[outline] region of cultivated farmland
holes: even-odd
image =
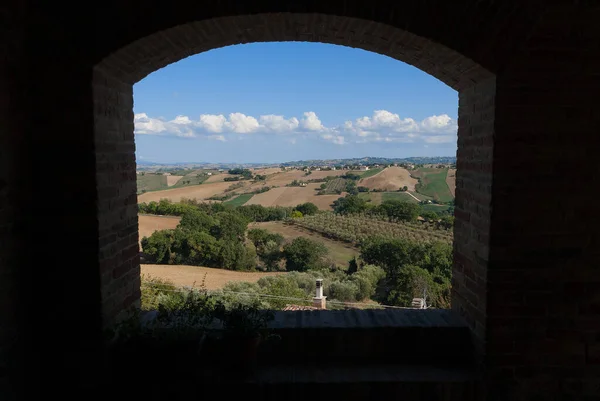
[[[141,248],[141,239],[144,237],[148,237],[152,235],[152,233],[158,230],[171,229],[176,228],[180,221],[180,217],[170,216],[139,215],[138,216],[138,226],[139,232],[140,250]]]
[[[331,213],[323,213],[292,220],[293,223],[300,226],[320,233],[331,238],[339,239],[353,243],[359,243],[364,240],[374,236],[383,236],[389,238],[402,238],[418,242],[431,241],[439,241],[451,243],[453,238],[452,231],[436,229],[432,226],[421,223],[412,223],[402,222],[396,223],[371,217],[361,216],[350,216],[338,215]]]
[[[262,223],[252,223],[248,229],[257,228],[265,229],[271,232],[281,234],[287,240],[292,240],[298,237],[305,237],[319,242],[326,246],[329,252],[328,256],[338,265],[344,267],[348,267],[348,261],[355,257],[359,257],[359,250],[347,243],[327,238],[317,232],[306,229],[300,226],[281,222],[266,222]]]
[[[167,186],[171,187],[172,186],[178,183],[179,180],[185,176],[177,176],[173,175],[171,176],[166,176],[167,184]]]
[[[336,199],[346,194],[338,195],[316,195],[316,190],[320,184],[309,184],[305,187],[282,187],[274,188],[266,192],[254,195],[246,204],[249,205],[256,204],[264,206],[295,206],[302,203],[309,202],[314,203],[320,210],[331,210],[331,205]]]
[[[370,177],[361,179],[358,184],[360,186],[364,186],[370,189],[382,189],[386,191],[395,191],[407,185],[408,190],[414,190],[415,186],[418,182],[416,179],[411,177],[409,172],[406,169],[398,167],[390,167]]]
[[[167,182],[167,176],[160,174],[145,173],[143,174],[138,174],[136,178],[137,178],[137,193],[139,194],[150,191],[155,191],[165,189],[168,187]]]
[[[405,192],[386,192],[382,193],[382,200],[383,202],[388,201],[402,201],[412,203],[419,203],[417,202],[419,201],[409,194]]]
[[[372,168],[360,174],[361,178],[365,179],[375,175],[379,173],[384,170],[381,168]]]
[[[204,200],[212,196],[223,193],[231,184],[230,182],[217,182],[215,183],[189,186],[153,192],[148,192],[138,196],[138,203],[154,201],[158,201],[161,199],[169,199],[174,202],[178,202],[183,198],[202,200]]]
[[[324,189],[324,193],[329,194],[336,194],[338,190],[339,191],[342,192],[346,188],[347,180],[343,178],[338,178],[331,180],[326,183],[326,188]]]
[[[247,203],[253,196],[253,194],[242,194],[222,203],[227,204],[228,204],[232,206],[241,206]]]
[[[240,272],[216,268],[182,265],[167,265],[141,264],[141,274],[163,279],[171,281],[175,286],[182,287],[186,286],[190,287],[194,286],[199,287],[205,278],[205,287],[210,290],[214,290],[222,288],[225,284],[231,281],[256,282],[262,277],[283,274],[278,272]]]
[[[416,187],[417,192],[431,197],[441,202],[448,202],[453,201],[454,197],[446,181],[448,169],[427,168],[420,168],[413,171],[412,174],[415,178],[419,178],[420,182]]]

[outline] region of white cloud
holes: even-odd
[[[299,126],[299,121],[297,118],[293,117],[289,119],[285,119],[283,116],[277,115],[264,115],[259,117],[260,124],[266,129],[273,132],[288,132],[296,130]]]
[[[231,113],[229,116],[228,126],[233,132],[242,134],[249,133],[257,130],[260,126],[257,120],[253,117],[245,115],[241,113]]]
[[[312,131],[321,131],[325,128],[320,120],[317,116],[315,112],[310,111],[304,113],[304,117],[301,121],[301,127],[307,130]]]
[[[144,135],[168,135],[191,138],[202,138],[220,141],[225,141],[236,138],[241,140],[243,136],[256,134],[271,135],[291,135],[288,141],[295,145],[299,139],[308,138],[316,132],[321,140],[340,145],[351,143],[409,143],[438,144],[456,142],[457,122],[446,114],[433,115],[420,121],[385,110],[375,110],[372,115],[359,117],[352,121],[346,121],[338,126],[326,127],[314,111],[304,112],[301,118],[271,114],[254,117],[237,112],[226,115],[203,114],[196,120],[180,114],[171,120],[150,117],[145,113],[134,114],[135,134]]]
[[[227,121],[223,115],[201,115],[199,119],[198,126],[205,129],[209,132],[219,133],[223,131],[224,126]]]

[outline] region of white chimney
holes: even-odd
[[[313,299],[313,306],[317,308],[318,309],[326,309],[326,298],[323,294],[323,279],[317,279],[316,282],[316,295]]]

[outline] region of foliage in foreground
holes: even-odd
[[[418,243],[397,238],[391,239],[387,238],[375,237],[364,243],[361,249],[361,258],[367,263],[375,264],[382,267],[386,274],[386,279],[382,289],[382,301],[388,305],[409,306],[412,299],[426,294],[429,304],[434,307],[445,308],[450,307],[450,297],[452,266],[452,245],[441,242]]]

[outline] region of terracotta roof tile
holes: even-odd
[[[311,306],[294,305],[289,304],[287,304],[283,309],[283,311],[295,311],[312,310],[316,310],[319,309]]]

